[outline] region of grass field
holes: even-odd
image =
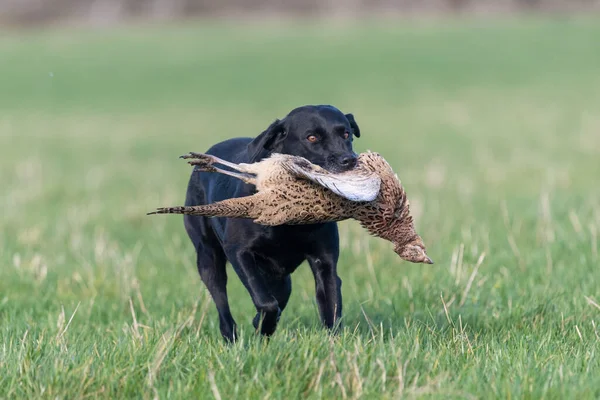
[[[295,23],[182,25],[177,27],[142,26],[100,31],[70,29],[0,34],[0,399],[166,398],[227,399],[282,398],[433,398],[590,399],[600,397],[600,276],[598,255],[600,222],[600,22],[590,18],[523,19],[402,22],[378,21],[325,25]],[[328,103],[354,114],[364,135],[355,141],[356,150],[377,150],[390,161],[409,193],[417,226],[435,266],[402,263],[387,242],[369,237],[353,220],[340,223],[342,252],[339,269],[343,284],[345,330],[333,339],[320,327],[314,296],[314,281],[306,264],[293,275],[293,294],[275,335],[268,343],[257,339],[250,324],[255,312],[246,291],[230,268],[229,295],[242,340],[229,347],[220,338],[216,310],[195,269],[195,256],[179,216],[145,216],[154,207],[183,204],[190,167],[176,157],[189,151],[202,151],[216,141],[235,136],[254,136],[297,105]]]

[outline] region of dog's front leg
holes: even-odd
[[[242,250],[236,254],[232,264],[242,282],[250,294],[257,311],[257,314],[253,320],[253,325],[262,334],[266,336],[271,336],[275,331],[281,312],[277,299],[271,294],[265,281],[260,272],[260,266],[257,264],[255,255],[250,250]]]
[[[322,323],[329,329],[335,331],[341,327],[342,305],[342,299],[341,288],[342,282],[337,273],[337,264],[338,258],[336,253],[307,258],[315,279],[316,293],[316,298]]]

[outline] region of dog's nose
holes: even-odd
[[[348,154],[340,157],[339,162],[340,166],[341,166],[346,169],[351,169],[355,167],[357,163],[357,156],[352,154]]]

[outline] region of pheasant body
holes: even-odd
[[[355,219],[371,234],[394,243],[396,252],[403,258],[412,262],[433,263],[426,253],[421,237],[415,232],[407,197],[399,179],[385,159],[376,152],[366,152],[359,155],[357,165],[353,170],[338,174],[331,173],[301,157],[281,154],[274,154],[268,158],[252,164],[233,164],[210,155],[193,153],[182,157],[192,159],[189,163],[196,166],[199,171],[222,173],[236,177],[256,186],[257,193],[250,196],[229,199],[205,205],[160,208],[149,214],[162,214],[169,213],[221,217],[248,218],[259,224],[273,226],[285,224],[292,225],[342,221],[348,219]],[[214,167],[215,162],[230,167],[240,172],[233,172]]]

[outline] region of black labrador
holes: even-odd
[[[270,227],[256,224],[247,219],[229,218],[212,218],[184,215],[185,228],[197,252],[197,267],[201,278],[211,294],[219,314],[221,335],[228,341],[236,341],[236,324],[231,314],[227,293],[226,261],[228,260],[250,294],[257,311],[252,325],[265,336],[273,334],[282,311],[287,305],[292,289],[290,274],[306,259],[313,271],[316,287],[316,298],[321,319],[326,328],[333,329],[338,326],[342,311],[341,280],[337,274],[339,247],[338,227],[336,223]],[[345,114],[333,106],[325,105],[297,107],[281,120],[276,120],[263,132],[255,138],[235,138],[221,142],[211,147],[207,153],[235,163],[249,163],[259,161],[274,152],[301,156],[320,166],[333,172],[340,172],[352,169],[357,164],[357,156],[352,147],[353,137],[360,137],[360,131],[352,114]],[[227,175],[194,171],[189,181],[185,204],[190,206],[211,203],[229,198],[247,196],[255,193],[255,187]]]

